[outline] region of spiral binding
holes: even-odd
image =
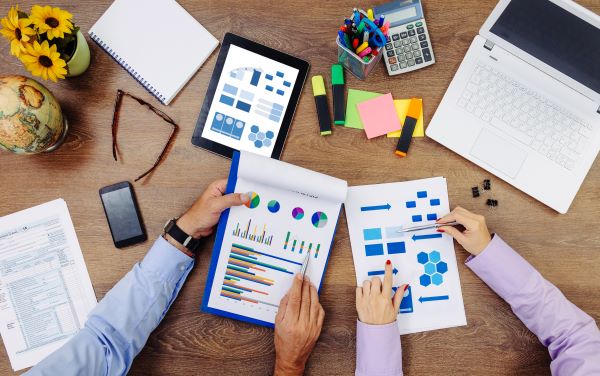
[[[97,45],[103,49],[136,80],[151,94],[157,98],[161,103],[165,104],[166,98],[159,92],[146,80],[132,67],[105,43],[101,40],[99,36],[92,32],[89,33],[91,38]]]

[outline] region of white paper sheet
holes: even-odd
[[[398,233],[400,228],[433,223],[437,218],[449,213],[449,208],[446,179],[440,177],[406,182],[349,187],[345,208],[357,280],[357,285],[362,285],[363,281],[377,275],[383,277],[384,264],[389,258],[395,266],[394,283],[395,288],[405,283],[410,284],[410,288],[405,294],[397,320],[400,334],[404,334],[457,326],[466,325],[466,319],[455,253],[452,238],[432,230],[406,233]]]
[[[347,193],[347,185],[345,181],[272,159],[241,151],[235,192],[254,192],[258,198],[251,202],[250,207],[243,206],[231,208],[226,226],[208,302],[208,307],[267,323],[274,323],[280,300],[289,289],[295,273],[299,271],[307,253],[310,252],[310,260],[306,274],[318,288],[321,284],[341,207]]]
[[[0,332],[13,369],[17,371],[34,365],[68,341],[83,326],[88,314],[97,302],[69,214],[66,204],[61,198],[17,213],[0,218]]]

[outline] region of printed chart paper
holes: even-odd
[[[229,50],[206,121],[206,125],[203,130],[202,137],[230,147],[237,150],[244,150],[265,156],[271,156],[276,141],[291,97],[292,91],[299,74],[298,69],[289,66],[234,45],[230,45]]]
[[[450,236],[432,230],[404,233],[398,232],[403,228],[434,223],[437,218],[449,212],[446,178],[439,177],[405,182],[349,187],[345,208],[357,280],[357,285],[362,285],[363,281],[374,276],[383,276],[385,261],[390,258],[394,266],[394,290],[405,282],[411,286],[405,293],[400,308],[397,320],[400,334],[407,334],[457,326],[466,325],[466,319],[453,241]]]
[[[17,371],[34,365],[59,348],[82,328],[89,313],[97,302],[66,204],[61,198],[11,215],[0,218],[0,332],[10,360],[13,370]]]
[[[299,272],[306,255],[310,255],[307,274],[315,285],[320,288],[342,204],[346,197],[347,185],[345,181],[272,159],[245,152],[234,152],[227,192],[249,193],[250,203],[224,211],[219,223],[202,309],[207,312],[267,326],[273,326],[280,300],[290,288],[295,274]]]

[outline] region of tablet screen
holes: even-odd
[[[299,70],[235,45],[231,44],[214,94],[202,133],[203,138],[216,142],[237,150],[244,150],[270,157],[281,128],[285,114],[291,98],[293,89],[299,74]]]

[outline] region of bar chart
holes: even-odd
[[[292,234],[289,230],[286,235],[283,247],[284,250],[288,250],[291,252],[297,252],[302,255],[305,251],[314,255],[314,258],[318,258],[318,256],[320,249],[320,244],[299,239],[292,238]]]
[[[268,245],[272,245],[273,235],[267,235],[267,226],[265,225],[262,226],[262,230],[256,225],[252,226],[252,219],[249,219],[245,227],[242,229],[239,222],[237,223],[235,228],[232,232],[232,235],[239,238],[256,242],[261,244]]]

